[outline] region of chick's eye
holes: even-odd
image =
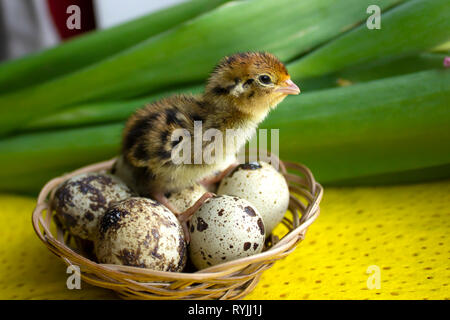
[[[258,76],[260,77],[258,78],[261,83],[266,84],[270,84],[271,82],[271,78],[267,75],[260,75],[262,76]]]

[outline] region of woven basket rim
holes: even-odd
[[[201,270],[190,272],[179,272],[159,271],[143,268],[128,266],[97,263],[75,251],[64,242],[62,230],[58,229],[56,238],[49,229],[52,222],[53,211],[49,203],[48,199],[52,197],[57,187],[65,180],[82,173],[109,170],[117,158],[85,166],[79,169],[52,179],[44,185],[39,194],[36,206],[32,214],[32,222],[34,230],[43,243],[66,263],[90,268],[89,272],[97,275],[106,276],[112,280],[111,287],[120,286],[117,282],[141,281],[147,279],[159,279],[155,281],[168,281],[181,280],[193,282],[198,281],[219,281],[224,277],[238,273],[243,269],[253,265],[258,266],[263,263],[279,260],[279,256],[288,255],[304,237],[306,230],[317,218],[320,211],[319,204],[323,195],[323,187],[315,181],[311,172],[305,165],[279,160],[281,172],[290,183],[291,200],[289,211],[291,211],[291,205],[298,211],[304,206],[297,197],[292,196],[292,192],[299,193],[310,201],[298,221],[298,225],[282,237],[280,241],[261,253],[212,266]],[[288,172],[286,168],[299,171],[303,174],[303,178]],[[256,270],[257,275],[245,275],[246,278],[254,277],[259,279],[260,270]],[[302,185],[311,190],[311,192],[302,189]],[[95,278],[89,278],[90,281],[95,282]],[[252,282],[250,286],[257,284]]]

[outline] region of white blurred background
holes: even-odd
[[[56,45],[62,41],[69,39],[61,35],[61,20],[69,16],[63,9],[72,4],[90,6],[93,10],[96,29],[104,29],[146,14],[188,0],[0,0],[0,61],[17,58]],[[50,9],[54,5],[52,14]],[[59,27],[57,22],[58,18],[60,22]],[[83,8],[80,13],[83,15]]]
[[[94,5],[98,26],[100,28],[105,28],[116,25],[147,13],[171,6],[175,4],[180,3],[187,0],[109,0],[94,0]]]

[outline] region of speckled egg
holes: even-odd
[[[217,194],[222,195],[230,195],[239,197],[248,200],[257,208],[263,219],[266,229],[266,236],[270,234],[277,224],[281,222],[288,208],[290,195],[288,186],[284,177],[271,165],[263,161],[259,161],[240,165],[226,177],[221,182],[218,189]]]
[[[58,220],[70,233],[83,239],[93,240],[96,236],[98,221],[99,217],[103,214],[112,203],[134,196],[132,192],[120,179],[112,175],[104,173],[84,173],[71,178],[62,183],[56,190],[52,205],[56,212],[56,216]]]
[[[203,194],[207,192],[206,188],[199,184],[195,184],[192,186],[175,193],[171,193],[168,198],[169,202],[180,212],[184,211],[191,207]]]
[[[157,202],[148,198],[134,197],[122,201],[111,206],[100,220],[98,237],[94,245],[95,251],[98,261],[102,263],[115,264],[147,268],[154,270],[178,272],[183,270],[187,259],[187,250],[183,230],[175,215],[164,206]]]
[[[190,221],[190,228],[189,228],[191,239],[189,250],[191,260],[197,269],[201,269],[221,263],[252,255],[261,252],[263,248],[265,237],[265,229],[263,221],[256,208],[249,201],[236,197],[224,195],[208,199],[192,217]]]

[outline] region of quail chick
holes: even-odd
[[[292,82],[285,66],[272,53],[246,52],[223,58],[213,70],[202,95],[174,95],[148,105],[136,111],[127,121],[123,134],[122,154],[115,167],[116,173],[132,186],[143,196],[149,196],[165,205],[171,210],[179,214],[167,200],[165,194],[179,191],[211,176],[226,163],[230,161],[253,134],[259,123],[266,117],[270,110],[276,107],[287,95],[300,93],[299,88]],[[213,163],[194,164],[194,121],[201,121],[203,132],[214,127],[222,132],[225,141],[226,129],[237,129],[239,134],[233,146],[223,144],[223,157],[217,157]],[[175,164],[172,160],[172,151],[191,138],[191,148],[190,163]],[[192,138],[180,137],[178,141],[172,141],[172,135],[176,129],[185,129]],[[205,194],[191,210],[181,215],[185,219],[212,194]],[[204,151],[211,143],[202,141],[201,147]]]

